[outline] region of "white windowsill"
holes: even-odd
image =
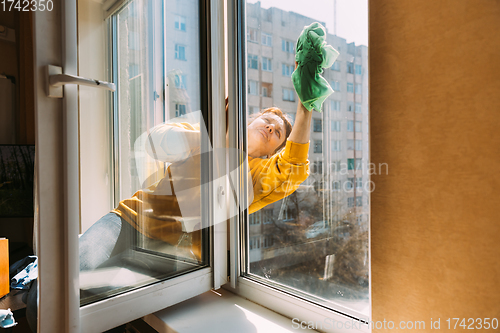
[[[145,316],[144,320],[157,331],[161,333],[169,333],[173,332],[184,333],[197,333],[201,332],[208,333],[231,333],[235,332],[242,333],[268,333],[296,332],[300,329],[292,328],[292,320],[225,290],[221,289],[215,291],[210,291],[155,313]],[[317,332],[309,329],[303,329],[299,331],[312,332]]]

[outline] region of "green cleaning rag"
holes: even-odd
[[[313,108],[321,113],[321,108],[324,101],[333,91],[328,82],[320,75],[324,68],[331,67],[339,54],[332,46],[326,44],[326,29],[319,23],[315,22],[310,25],[305,27],[298,39],[296,46],[296,54],[295,58],[298,65],[292,76],[292,82],[301,102],[308,111],[312,111]]]

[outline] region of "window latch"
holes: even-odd
[[[63,85],[70,84],[74,84],[88,86],[112,91],[116,91],[116,87],[114,83],[99,80],[91,79],[69,74],[62,74],[62,67],[50,65],[46,65],[46,78],[47,96],[55,98],[63,98]]]

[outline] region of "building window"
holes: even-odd
[[[349,93],[353,93],[354,91],[354,87],[353,83],[349,83],[348,81],[347,86],[347,92]]]
[[[354,130],[354,126],[356,132],[361,132],[361,121],[356,121],[355,124],[352,120],[348,120],[347,125],[347,131],[352,132]]]
[[[347,190],[351,190],[353,189],[354,179],[355,178],[348,178],[345,184],[345,189]]]
[[[176,44],[175,47],[175,59],[184,60],[186,60],[185,47],[185,46],[178,44]]]
[[[295,102],[295,95],[294,90],[285,88],[283,88],[283,99],[284,101],[288,101]]]
[[[356,197],[356,206],[360,207],[361,205],[362,207],[362,198],[363,197],[360,196]],[[348,207],[353,207],[354,205],[354,197],[349,197],[348,200]]]
[[[261,213],[262,212],[258,211],[254,213],[249,215],[249,224],[252,225],[257,225],[261,223],[261,217],[262,219]]]
[[[356,177],[356,188],[358,189],[362,189],[363,186],[362,177],[358,177],[357,179]]]
[[[362,88],[361,84],[356,84],[355,89],[356,94],[361,94],[362,92]]]
[[[265,97],[272,97],[272,86],[274,86],[270,83],[261,82],[262,92],[262,96]]]
[[[332,184],[332,190],[335,191],[339,191],[341,187],[340,182],[341,181],[333,181]]]
[[[257,81],[249,80],[248,83],[248,94],[253,95],[257,95],[258,93],[258,83]]]
[[[348,62],[346,63],[347,65],[347,73],[354,74],[354,64],[352,62]]]
[[[266,235],[263,240],[262,245],[263,248],[268,248],[273,246],[274,244],[274,239],[273,235]]]
[[[268,91],[267,87],[262,87],[262,96],[265,97],[269,97],[268,95]]]
[[[257,249],[261,248],[260,247],[260,237],[251,237],[249,243],[250,250]]]
[[[262,70],[265,71],[272,71],[272,59],[266,57],[262,57]]]
[[[332,140],[331,150],[334,151],[341,151],[341,140]]]
[[[262,220],[263,224],[269,224],[273,223],[273,210],[271,209],[266,209],[262,210]]]
[[[318,119],[316,118],[314,119],[313,120],[313,131],[316,132],[322,132],[322,119]]]
[[[175,88],[180,89],[188,89],[186,88],[187,84],[187,75],[175,75]]]
[[[337,61],[336,60],[332,66],[331,65],[331,70],[338,71],[340,71],[340,63]]]
[[[272,35],[267,33],[262,32],[261,35],[261,41],[262,45],[271,46],[272,46]]]
[[[362,140],[356,140],[356,150],[361,151],[362,149]]]
[[[295,50],[294,43],[294,42],[283,39],[282,40],[282,51],[293,54]]]
[[[317,161],[312,164],[312,173],[315,174],[322,174],[322,161]]]
[[[360,103],[356,103],[355,106],[355,112],[358,113],[362,113],[362,108]]]
[[[362,74],[362,66],[357,64],[355,66],[355,74],[360,75]]]
[[[355,131],[357,132],[361,132],[362,130],[361,131],[362,126],[361,125],[361,121],[356,121],[355,124]]]
[[[330,101],[331,107],[331,109],[334,111],[340,111],[341,109],[341,103],[340,101],[336,101],[332,100]]]
[[[184,104],[177,104],[176,102],[175,107],[175,117],[178,117],[186,114],[186,105]]]
[[[341,90],[340,86],[340,82],[338,81],[332,81],[331,84],[332,89],[337,92],[340,92]]]
[[[292,74],[294,70],[294,66],[292,65],[282,64],[282,75],[284,76],[291,77]]]
[[[314,140],[314,153],[322,153],[322,140]]]
[[[174,25],[175,29],[178,30],[182,31],[186,31],[186,18],[182,16],[176,15],[175,14]]]
[[[247,38],[249,42],[259,43],[258,42],[258,33],[257,29],[255,29],[249,28],[247,32]]]
[[[340,160],[337,160],[330,163],[330,172],[335,172],[335,173],[341,170],[341,168],[342,164]]]
[[[348,170],[354,170],[355,162],[353,158],[348,158]],[[362,159],[360,158],[356,158],[356,170],[361,170],[362,165]]]
[[[255,55],[248,54],[248,68],[253,69],[258,69],[258,57],[259,56]]]
[[[354,143],[354,140],[350,139],[347,140],[348,150],[352,150],[357,149],[355,150],[361,151],[362,149],[362,140],[356,140]]]
[[[341,122],[339,121],[331,121],[331,131],[340,132],[341,130]]]
[[[347,111],[348,111],[352,112],[354,108],[354,103],[352,102],[347,102]]]

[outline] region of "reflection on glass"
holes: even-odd
[[[368,284],[369,280],[368,243],[369,208],[368,137],[368,97],[367,46],[349,42],[343,36],[335,35],[330,20],[326,22],[327,32],[327,43],[339,51],[340,55],[332,67],[324,69],[323,76],[335,91],[323,104],[323,113],[313,112],[308,157],[310,164],[310,175],[296,190],[280,201],[267,205],[249,216],[248,237],[247,273],[261,278],[273,285],[332,308],[343,309],[367,317],[369,313]],[[248,115],[275,105],[294,120],[298,102],[291,79],[290,67],[294,65],[295,43],[303,28],[313,22],[326,20],[325,16],[318,18],[308,8],[321,8],[327,4],[333,17],[333,3],[318,0],[311,2],[247,1],[247,28],[253,35],[247,44],[248,61],[247,76],[249,82],[276,92],[269,96],[247,93]]]
[[[206,133],[199,125],[204,123],[199,112],[192,112],[200,109],[199,9],[197,1],[168,1],[135,0],[130,2],[114,16],[115,43],[113,47],[116,55],[115,61],[118,102],[115,123],[116,166],[118,171],[118,180],[115,186],[118,204],[112,211],[93,224],[80,238],[80,297],[82,306],[114,295],[203,267],[208,265],[206,221],[202,220],[200,211],[201,201],[200,190],[203,156],[200,152],[200,142],[207,142]]]

